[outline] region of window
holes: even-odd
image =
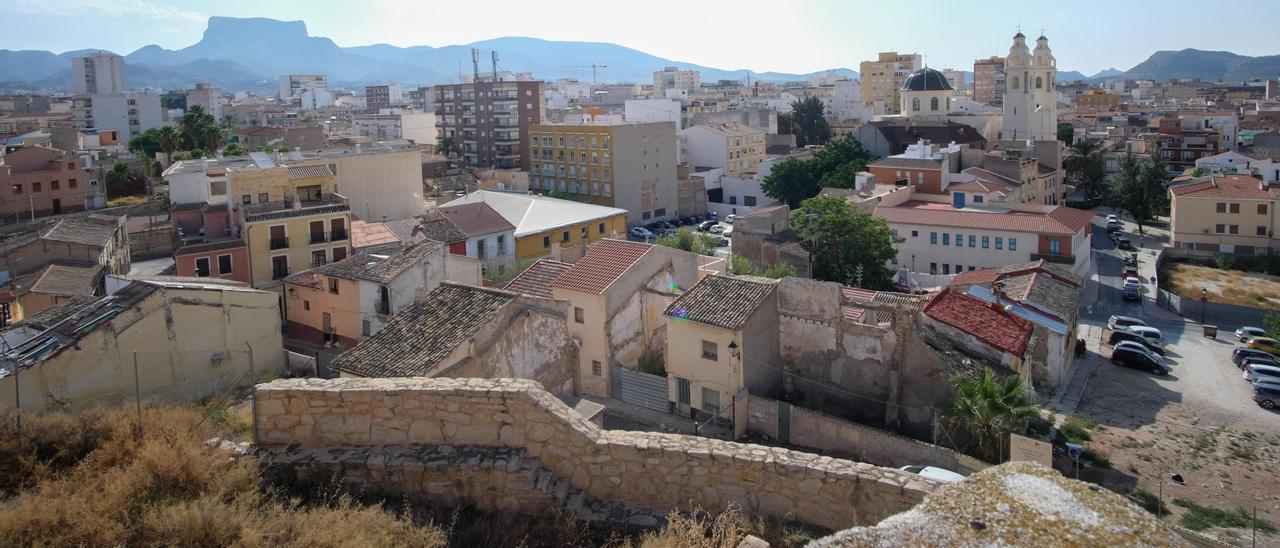
[[[976,236],[974,235],[969,235],[968,238],[968,245],[971,249],[972,248],[976,247]]]
[[[196,277],[206,277],[210,276],[210,261],[208,257],[196,258],[195,265]]]
[[[716,342],[702,340],[702,357],[709,360],[716,361],[718,360],[718,348]]]
[[[1038,76],[1037,76],[1035,80],[1035,85],[1036,89],[1042,89],[1043,87],[1043,81],[1042,77]]]
[[[1225,225],[1223,224],[1216,224],[1215,227],[1215,232],[1221,234],[1226,232]]]
[[[243,205],[247,205],[251,204],[251,195],[247,194],[246,194],[242,196],[242,203]]]
[[[1231,234],[1239,234],[1239,225],[1229,225],[1228,228],[1228,233]]]
[[[676,377],[677,391],[677,403],[686,406],[691,404],[691,390],[690,381],[687,379]]]
[[[1015,90],[1019,88],[1020,81],[1018,76],[1013,76],[1010,81],[1010,84],[1009,88]]]
[[[720,412],[720,393],[710,388],[702,387],[702,410],[705,412],[714,416],[718,416]]]
[[[1229,212],[1233,214],[1236,214],[1240,213],[1240,204],[1238,203],[1233,203],[1229,204]]]
[[[549,248],[550,246],[550,240],[549,236],[544,236],[543,239],[543,247],[545,248]]]
[[[1061,247],[1060,240],[1056,238],[1052,238],[1048,240],[1049,245],[1049,249],[1050,253],[1056,255],[1061,253]]]
[[[76,189],[77,187],[77,180],[73,178],[68,180],[68,188],[71,189]]]
[[[339,294],[339,280],[336,278],[329,278],[328,280],[329,292],[333,294]]]
[[[602,376],[603,370],[601,362],[597,360],[592,360],[592,374],[597,377]]]
[[[362,336],[366,336],[366,337],[371,335],[371,322],[368,320],[362,320],[362,326],[361,330]]]
[[[56,190],[60,190],[60,181],[54,180],[55,181],[51,181],[51,190],[56,191]]]
[[[598,234],[604,234],[605,232],[605,223],[599,223],[598,226]]]
[[[344,247],[337,247],[332,249],[332,257],[333,263],[344,259],[347,257],[347,249]]]
[[[1217,203],[1216,206],[1216,212],[1219,213],[1226,213],[1226,209],[1227,205],[1226,203]]]
[[[957,264],[955,266],[955,273],[958,274],[964,271],[964,269],[963,265]]]
[[[655,210],[654,209],[653,215],[656,217],[660,217],[665,216],[666,212],[665,213],[665,208],[659,208]]]
[[[587,239],[589,235],[589,227],[585,226],[584,226],[580,228],[580,239]]]
[[[233,269],[232,256],[229,254],[224,254],[217,257],[218,265],[218,271],[219,275],[227,275],[232,273]]]
[[[321,249],[319,250],[315,250],[311,252],[312,258],[312,267],[324,266],[327,262],[326,250]]]
[[[973,201],[975,204],[979,204],[984,203],[984,196],[978,195],[974,195],[973,197]]]
[[[943,264],[942,265],[942,274],[947,275],[951,273],[950,268],[950,264],[945,263]]]
[[[32,182],[32,193],[38,193],[42,191],[42,183],[40,182]]]
[[[911,231],[911,236],[914,237],[918,237],[918,231],[914,230]]]
[[[981,247],[984,249],[989,248],[989,237],[984,235],[981,239]]]
[[[304,300],[303,305],[304,312],[305,311],[310,311],[310,305],[309,300]]]
[[[757,205],[757,197],[752,195],[747,195],[749,196],[744,196],[744,205],[749,207]]]
[[[262,192],[258,194],[258,203],[262,204],[263,203],[267,203],[270,201],[268,193]]]
[[[942,236],[942,244],[945,245],[950,245],[950,233],[943,233]]]
[[[930,110],[933,111],[937,111],[939,108],[939,102],[937,97],[933,97],[930,101]]]
[[[937,243],[937,233],[935,232],[931,232],[930,235],[930,243],[934,245],[938,244]]]
[[[962,234],[956,234],[955,237],[955,245],[958,247],[962,247],[964,244],[964,239]]]
[[[920,102],[919,98],[913,98],[912,101],[912,110],[915,111],[919,111],[920,109]]]
[[[930,266],[930,274],[936,274],[938,270],[937,263],[931,261]]]
[[[995,249],[999,250],[1004,248],[1003,247],[1003,237],[995,237]]]
[[[584,322],[584,309],[580,307],[574,307],[574,318],[576,323],[583,324]]]
[[[569,231],[563,231],[562,234],[562,243],[564,242],[568,242],[570,238],[569,235]]]
[[[1008,249],[1011,251],[1016,251],[1017,247],[1017,245],[1016,238],[1010,237],[1008,241]]]

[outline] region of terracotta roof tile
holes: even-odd
[[[741,328],[755,311],[774,293],[777,284],[773,281],[715,275],[711,275],[704,278],[669,305],[664,314],[674,318],[693,321],[725,329],[734,330]]]
[[[1025,352],[1033,330],[1033,324],[1026,320],[995,309],[990,305],[964,293],[947,288],[934,297],[924,309],[924,314],[931,318],[977,338],[983,342],[998,350],[1020,356]]]
[[[1171,187],[1171,191],[1176,197],[1253,199],[1268,200],[1275,198],[1264,182],[1247,175],[1212,175],[1208,177],[1197,179],[1193,182]]]
[[[381,223],[371,223],[360,220],[352,220],[351,225],[351,243],[354,248],[361,248],[389,243],[396,243],[401,241],[393,232]]]
[[[591,246],[587,253],[568,270],[552,283],[552,287],[594,294],[601,294],[647,253],[653,249],[654,245],[613,239],[604,239]]]
[[[954,276],[949,285],[954,286],[958,285],[985,284],[993,283],[998,277],[1000,272],[999,268],[986,268],[984,269],[962,272]]]
[[[546,298],[553,298],[552,284],[562,274],[571,268],[572,264],[550,259],[540,259],[534,263],[504,286],[504,290]]]
[[[1093,216],[1093,212],[1061,206],[1054,207],[1046,212],[1002,210],[984,210],[976,208],[955,208],[948,204],[932,203],[912,200],[897,206],[883,206],[875,208],[875,214],[892,223],[999,230],[1045,234],[1074,235],[1086,229]]]

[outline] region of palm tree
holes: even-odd
[[[989,368],[984,368],[978,378],[961,378],[956,380],[953,398],[944,409],[945,422],[949,427],[963,432],[972,444],[975,455],[990,462],[1000,462],[1002,440],[1007,433],[1025,431],[1028,421],[1039,413],[1029,402],[1021,379],[1016,376],[997,379]]]
[[[1073,143],[1063,163],[1069,180],[1074,181],[1078,189],[1085,193],[1086,197],[1091,200],[1102,196],[1103,192],[1102,184],[1105,179],[1105,162],[1102,157],[1101,152],[1096,142],[1082,139]]]
[[[211,152],[217,151],[225,142],[225,133],[223,129],[216,125],[210,124],[201,126],[197,130],[198,141],[201,145],[201,147]]]
[[[172,154],[180,148],[182,140],[182,135],[178,128],[171,126],[163,126],[157,129],[157,139],[160,150],[166,154],[166,158],[172,162]]]
[[[439,139],[437,146],[438,150],[447,156],[456,149],[456,143],[453,137],[446,136]]]

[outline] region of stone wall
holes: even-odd
[[[746,404],[749,410],[747,430],[778,440],[782,432],[787,432],[787,439],[779,440],[789,444],[813,449],[827,455],[854,458],[881,466],[898,467],[915,464],[940,467],[967,475],[989,467],[990,464],[943,447],[898,435],[888,431],[827,416],[811,410],[751,394]],[[781,429],[779,423],[780,417],[787,417],[789,422]],[[785,412],[779,412],[782,406],[789,407]]]
[[[620,502],[659,510],[701,508],[716,511],[735,503],[751,514],[767,515],[833,529],[869,524],[912,507],[937,486],[935,482],[901,471],[790,450],[672,434],[601,430],[531,381],[510,379],[353,379],[281,379],[256,387],[254,410],[257,442],[268,451],[369,446],[439,445],[519,448],[590,499]]]

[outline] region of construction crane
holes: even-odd
[[[603,69],[608,68],[607,65],[601,65],[593,63],[591,65],[581,66],[564,66],[560,68],[573,69],[586,69],[590,68],[592,70],[593,80],[593,88],[597,83],[597,69]]]

